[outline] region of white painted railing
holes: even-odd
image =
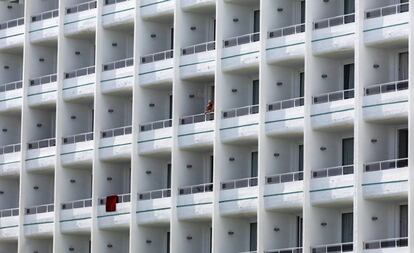
[[[408,2],[406,3],[402,3],[391,5],[386,6],[378,8],[372,9],[365,11],[365,18],[368,19],[385,16],[392,15],[399,13],[409,12],[409,4]]]
[[[103,139],[104,138],[107,138],[119,136],[131,134],[132,132],[132,126],[123,126],[125,127],[120,127],[106,130],[102,131],[101,135]]]
[[[49,83],[56,82],[57,80],[57,74],[55,73],[56,74],[52,74],[39,77],[32,79],[30,79],[30,86],[35,86]]]
[[[368,241],[363,243],[363,248],[366,249],[376,249],[389,248],[404,247],[408,247],[408,238],[406,237],[402,237],[400,238],[395,238],[376,240]]]
[[[278,174],[269,176],[266,176],[265,179],[266,184],[276,184],[290,182],[298,181],[302,181],[303,179],[303,171],[294,171],[296,172],[291,172]]]
[[[322,19],[314,22],[314,30],[319,29],[336,26],[346,24],[355,22],[355,14],[353,13],[349,14],[347,14],[333,17]]]
[[[304,97],[298,97],[300,98],[295,98],[279,101],[268,104],[268,111],[273,111],[291,108],[302,106],[304,105]]]
[[[140,126],[140,130],[141,132],[155,130],[170,127],[172,126],[172,119],[167,119],[165,120],[161,120],[148,123],[142,124]]]
[[[78,4],[78,5],[67,8],[66,9],[66,14],[71,14],[76,13],[93,9],[96,9],[97,7],[97,1],[95,0],[96,1],[92,1],[84,3]]]
[[[201,184],[189,186],[181,187],[177,190],[179,190],[179,195],[186,195],[200,193],[208,192],[212,192],[213,190],[213,183],[204,183],[206,184]]]
[[[180,122],[181,125],[191,124],[203,122],[210,121],[214,120],[214,112],[209,112],[211,113],[204,113],[193,115],[181,117],[179,122]]]
[[[391,82],[380,84],[373,85],[368,87],[364,88],[364,95],[366,96],[380,94],[405,90],[408,90],[409,84],[408,80],[401,80],[399,81]]]
[[[274,29],[268,32],[268,38],[273,38],[282,37],[294,34],[301,33],[305,32],[305,25],[303,22],[302,24],[298,24],[281,28]]]
[[[32,16],[31,19],[32,22],[37,22],[43,20],[54,18],[59,16],[59,12],[58,9],[53,10],[47,11],[37,15]]]
[[[233,37],[226,39],[223,42],[224,48],[236,46],[250,43],[259,41],[260,39],[260,33],[258,32],[256,33],[252,33],[244,35]]]
[[[165,189],[163,189],[155,190],[144,192],[138,194],[138,200],[144,200],[157,199],[171,197],[171,189],[169,188]]]
[[[36,140],[38,141],[30,142],[28,144],[28,149],[38,149],[43,148],[56,146],[56,139],[54,138],[47,138],[49,139]]]
[[[0,155],[5,154],[19,152],[21,151],[21,144],[19,143],[17,144],[13,144],[7,145],[0,147]]]
[[[367,163],[364,166],[364,172],[380,171],[385,170],[400,168],[407,167],[408,165],[408,158],[399,158],[397,159],[393,159],[381,161],[379,161]]]
[[[316,170],[312,170],[312,178],[322,178],[336,176],[346,175],[353,174],[354,172],[354,166],[352,165],[344,165],[342,166],[338,166],[320,169]]]
[[[224,190],[235,189],[249,187],[253,187],[258,185],[258,178],[256,177],[250,177],[252,178],[247,178],[231,180],[227,181],[221,183],[221,189]]]
[[[225,110],[222,113],[222,118],[230,118],[242,116],[259,113],[259,105],[249,105],[251,106],[239,107],[241,108],[236,108]]]
[[[93,132],[86,132],[88,133],[83,133],[69,136],[65,137],[63,137],[63,144],[71,144],[75,143],[84,142],[88,141],[93,140]]]
[[[326,93],[317,96],[313,96],[312,99],[313,104],[318,104],[325,103],[342,100],[354,98],[354,89],[347,89],[349,90],[344,90]]]
[[[65,210],[81,208],[90,207],[92,206],[92,199],[90,198],[86,199],[78,200],[62,203],[61,206],[63,210]]]

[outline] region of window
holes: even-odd
[[[342,216],[342,243],[351,242],[353,241],[353,214],[352,212],[350,213],[343,213]]]
[[[258,175],[258,152],[256,151],[257,152],[252,152],[251,155],[251,175],[249,176],[253,177],[257,177]]]
[[[297,240],[296,247],[302,247],[303,243],[303,218],[299,216],[297,216]]]
[[[252,104],[255,105],[259,104],[259,80],[254,80],[253,83],[252,101]]]
[[[210,173],[209,178],[210,176],[209,180],[210,178],[209,182],[212,183],[213,183],[214,171],[213,169],[214,165],[214,157],[212,154],[210,157]]]
[[[169,253],[170,253],[170,232],[167,232],[166,248],[166,252]]]
[[[407,158],[408,156],[408,129],[399,129],[398,132],[398,158]]]
[[[400,205],[400,226],[399,237],[408,237],[408,205]]]
[[[253,32],[256,33],[260,32],[260,10],[255,10],[254,13],[254,19],[253,28]]]
[[[299,75],[299,97],[304,97],[304,72],[301,72]]]
[[[256,251],[257,249],[257,224],[256,222],[254,223],[250,223],[250,251]]]
[[[404,53],[399,53],[399,59],[398,76],[399,80],[407,80],[408,78],[408,52],[402,52]]]
[[[353,89],[354,87],[354,64],[352,63],[353,64],[348,64],[344,65],[344,79],[343,87],[344,85],[344,90]]]
[[[346,139],[342,139],[342,165],[352,165],[354,162],[354,138],[344,138]]]
[[[303,145],[299,145],[298,148],[298,171],[303,171],[303,157],[304,155],[303,150],[304,152],[303,148]]]
[[[168,164],[167,167],[167,188],[171,188],[171,164]]]
[[[301,1],[301,10],[300,23],[305,23],[305,5],[306,7],[305,1]]]
[[[344,0],[344,14],[350,14],[355,12],[355,4],[354,0]]]

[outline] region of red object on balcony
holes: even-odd
[[[111,195],[106,197],[106,212],[115,212],[116,210],[116,205],[118,201],[118,196],[116,195]]]

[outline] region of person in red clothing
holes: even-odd
[[[214,112],[214,102],[212,100],[208,100],[208,101],[205,111],[206,115],[208,113],[210,113]]]

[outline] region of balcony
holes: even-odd
[[[401,80],[403,81],[398,81],[374,85],[366,87],[364,90],[363,111],[364,119],[368,121],[382,121],[386,120],[391,121],[399,121],[402,119],[407,119],[408,115],[408,99],[409,95],[408,90],[408,80]]]
[[[204,183],[206,184],[195,185],[178,188],[179,194],[177,202],[177,206],[178,218],[181,220],[207,220],[212,218],[213,206],[213,183]]]
[[[144,19],[152,19],[150,20],[164,19],[167,17],[172,17],[174,14],[175,4],[175,0],[166,0],[162,1],[158,0],[144,0],[140,2],[141,16]]]
[[[227,143],[231,142],[244,141],[252,141],[257,140],[258,136],[259,109],[259,105],[252,105],[248,106],[226,110],[222,112],[222,117],[220,129],[220,133],[222,141]]]
[[[79,200],[63,203],[61,206],[60,223],[62,233],[88,233],[91,231],[92,223],[91,219],[92,215],[92,199],[87,199]]]
[[[220,205],[220,213],[227,216],[250,215],[256,214],[258,205],[258,199],[257,201],[258,193],[258,180],[256,176],[251,178],[237,179],[221,183],[221,189],[219,201]]]
[[[382,161],[371,162],[364,165],[363,182],[363,193],[365,198],[372,199],[378,199],[390,197],[407,197],[408,193],[408,158],[403,158],[399,159],[394,159]]]
[[[61,161],[63,165],[68,166],[83,166],[92,164],[94,144],[93,146],[93,132],[89,132],[87,133],[83,133],[65,137],[63,139],[63,145],[61,149]]]
[[[166,154],[170,153],[172,146],[172,119],[168,119],[164,120],[147,123],[140,125],[140,130],[138,138],[138,146],[140,154]]]
[[[213,146],[214,136],[214,112],[210,113],[205,113],[194,115],[182,117],[180,120],[180,124],[178,130],[178,143],[181,148],[204,148]]]
[[[131,207],[130,200],[131,196],[129,192],[125,194],[118,194],[118,197],[116,207],[116,212],[106,212],[105,207],[106,202],[106,198],[99,198],[98,214],[97,219],[98,217],[98,222],[99,228],[104,229],[128,229],[130,225],[130,213]]]
[[[349,52],[353,51],[354,47],[355,39],[355,14],[354,13],[318,20],[313,23],[313,27],[314,29],[312,39],[312,50],[315,55],[327,55],[335,53],[340,53]]]
[[[386,6],[365,11],[364,34],[364,40],[367,45],[376,45],[406,42],[408,41],[408,36],[410,29],[408,24],[409,20],[409,2],[405,3],[402,3]]]
[[[132,94],[132,89],[134,81],[134,62],[133,58],[128,58],[108,63],[103,65],[103,71],[101,75],[101,87],[102,93],[119,92],[131,92]]]
[[[102,21],[104,27],[110,27],[128,24],[133,24],[134,20],[135,12],[135,1],[129,0],[105,0],[103,8]]]
[[[294,171],[296,172],[291,172],[279,174],[268,176],[265,178],[264,195],[264,205],[267,210],[294,209],[298,209],[302,207],[303,201],[303,171]]]
[[[352,127],[354,119],[354,92],[354,89],[344,90],[327,93],[312,97],[313,104],[311,110],[311,116],[312,124],[314,129],[334,128],[347,127]]]
[[[23,90],[22,87],[22,81],[14,81],[16,82],[5,83],[7,84],[2,84],[0,87],[0,112],[17,112],[21,111],[22,103]]]
[[[94,95],[95,75],[95,66],[91,66],[89,67],[81,68],[64,74],[63,87],[63,96],[64,100],[73,100],[88,99],[92,99]]]
[[[24,17],[20,17],[12,20],[9,20],[5,22],[0,24],[0,49],[8,49],[18,47],[23,47],[24,39]]]
[[[215,45],[215,41],[211,41],[195,45],[189,47],[183,48],[181,52],[182,54],[180,62],[180,74],[182,79],[188,79],[204,77],[213,77],[215,72],[215,60],[216,56]]]
[[[339,166],[321,169],[312,171],[312,179],[310,185],[310,190],[311,202],[316,205],[325,205],[334,203],[338,205],[352,203],[354,194],[354,165],[346,165],[344,166]]]
[[[398,252],[399,253],[405,252],[409,253],[408,242],[408,238],[406,237],[403,237],[399,238],[394,238],[378,240],[368,241],[363,243],[363,246],[364,252],[370,252],[375,253],[379,252],[384,253]]]
[[[94,1],[87,2],[66,8],[66,14],[64,18],[64,31],[65,35],[74,35],[82,33],[91,33],[95,32],[96,28],[97,3],[98,1],[94,0]]]
[[[297,24],[291,26],[280,28],[275,29],[268,32],[268,38],[266,42],[266,57],[268,63],[287,62],[296,62],[303,61],[305,53],[305,24]]]
[[[291,248],[277,249],[268,250],[265,250],[264,253],[302,253],[303,251],[302,247],[295,247]]]
[[[260,33],[252,33],[244,35],[230,38],[223,41],[224,48],[221,56],[223,71],[239,71],[251,69],[257,69],[259,64],[260,37]]]
[[[131,145],[132,137],[132,126],[125,126],[123,127],[115,128],[102,131],[102,137],[100,141],[99,151],[100,159],[104,161],[127,161],[131,159],[131,155],[132,149]]]
[[[54,204],[48,204],[46,205],[41,205],[33,207],[27,208],[25,209],[24,224],[24,232],[25,236],[30,237],[52,237],[54,229]]]
[[[0,210],[0,240],[12,240],[16,241],[18,239],[19,233],[19,208],[13,208],[11,209],[6,209]]]
[[[16,177],[20,175],[21,157],[21,144],[19,143],[17,144],[13,144],[0,147],[0,176],[11,176]]]
[[[48,139],[44,139],[28,143],[28,149],[26,155],[26,170],[33,172],[53,172],[55,166],[56,142],[56,138],[50,138]]]
[[[192,11],[201,10],[212,9],[215,7],[216,3],[214,0],[181,0],[181,8],[186,11]]]
[[[30,32],[29,30],[31,42],[52,41],[57,41],[59,20],[58,18],[59,14],[58,9],[47,11],[42,13],[31,17]]]
[[[28,104],[31,106],[53,106],[56,104],[57,92],[57,74],[53,74],[31,79],[30,84],[28,91]]]
[[[161,189],[140,193],[138,195],[138,207],[137,214],[138,224],[143,225],[164,225],[170,223],[171,215],[171,189]]]
[[[343,252],[353,252],[353,243],[351,242],[347,243],[339,243],[335,244],[323,245],[319,246],[311,247],[312,253],[332,252],[340,253]]]
[[[140,71],[139,75],[140,85],[148,87],[167,86],[171,85],[173,77],[173,50],[167,50],[165,51],[151,54],[141,57],[141,62],[139,70]]]
[[[267,109],[265,122],[266,126],[266,134],[270,136],[291,135],[298,135],[303,133],[304,125],[304,98],[302,97],[279,101],[267,105]]]

